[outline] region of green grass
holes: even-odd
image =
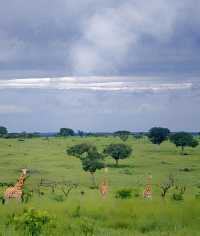
[[[83,142],[89,142],[96,145],[100,151],[108,144],[121,142],[119,138],[107,137],[92,137],[84,138],[75,137],[71,138],[50,138],[49,141],[43,138],[39,138],[27,139],[23,142],[16,139],[0,139],[0,182],[15,182],[19,175],[22,168],[28,168],[30,171],[30,176],[26,182],[26,188],[34,190],[33,198],[27,203],[21,204],[11,201],[5,205],[0,205],[0,235],[29,235],[23,231],[15,229],[13,224],[7,224],[9,218],[13,213],[17,214],[21,214],[23,209],[32,207],[39,210],[46,210],[53,219],[53,225],[46,225],[41,235],[80,235],[115,236],[119,235],[136,236],[145,235],[150,236],[172,236],[199,235],[200,227],[200,199],[195,199],[195,194],[199,192],[200,180],[200,146],[194,149],[187,148],[188,155],[184,156],[180,155],[180,151],[175,146],[168,142],[163,143],[160,147],[153,145],[146,139],[137,140],[130,138],[126,143],[133,147],[134,152],[131,157],[125,160],[120,160],[118,169],[114,165],[114,160],[110,158],[105,159],[108,166],[108,172],[104,174],[104,170],[97,171],[96,175],[96,179],[98,183],[106,176],[109,183],[109,193],[106,199],[102,199],[98,189],[91,189],[91,179],[90,175],[82,170],[81,163],[77,158],[68,156],[65,151],[68,146]],[[183,201],[173,201],[171,197],[173,189],[167,195],[165,200],[161,199],[159,186],[171,173],[174,176],[177,184],[182,184],[186,186],[186,191]],[[59,186],[56,188],[55,193],[51,193],[51,189],[43,187],[44,196],[39,197],[36,191],[38,185],[41,179],[41,177],[49,181],[71,181],[79,184],[78,188],[72,190],[68,198],[65,198]],[[116,191],[123,188],[137,188],[141,194],[138,198],[134,197],[130,199],[124,200],[116,199],[115,196]],[[143,200],[142,195],[148,173],[151,173],[153,185],[153,200]],[[1,186],[0,193],[2,194],[5,188]],[[92,232],[91,234],[86,234],[87,229]],[[190,171],[184,171],[184,168],[189,168]],[[81,191],[84,191],[85,195],[81,195]]]

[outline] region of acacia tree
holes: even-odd
[[[82,144],[77,144],[73,146],[72,146],[66,150],[68,155],[74,156],[80,158],[81,158],[81,155],[86,152],[87,152],[91,149],[94,149],[92,150],[96,149],[96,147],[90,144],[86,143],[80,143]]]
[[[176,145],[176,147],[181,147],[182,151],[182,153],[184,152],[184,148],[187,147],[192,147],[194,148],[199,145],[199,143],[192,135],[192,134],[185,132],[177,132],[179,133],[172,134],[170,137],[170,141]]]
[[[0,137],[2,137],[8,134],[7,128],[2,126],[0,126]]]
[[[121,140],[125,142],[128,138],[131,133],[128,131],[123,130],[119,131],[116,131],[114,134],[114,136],[118,136]]]
[[[167,128],[158,127],[154,127],[150,129],[149,132],[148,137],[153,144],[155,144],[159,145],[164,141],[168,139],[170,132],[171,131]]]
[[[74,134],[75,134],[73,130],[69,128],[60,128],[60,130],[59,135],[62,136],[74,136]]]
[[[132,148],[127,145],[126,145],[122,143],[123,144],[111,144],[106,147],[103,152],[104,152],[104,154],[110,155],[114,160],[115,158],[116,164],[117,167],[118,165],[118,163],[120,159],[124,159],[128,158],[131,154],[132,152]]]
[[[96,148],[95,149],[91,148],[91,149],[83,154],[81,158],[82,166],[83,170],[90,173],[92,177],[92,183],[96,188],[95,174],[96,170],[101,169],[105,167],[105,164],[103,162],[103,158],[104,158],[102,154],[98,152]]]
[[[71,155],[78,157],[81,161],[83,170],[90,173],[92,177],[92,183],[96,188],[95,174],[96,170],[104,168],[105,166],[103,162],[103,160],[104,156],[100,153],[98,152],[96,147],[92,145],[84,143],[80,144],[78,144],[71,147],[67,150],[67,152],[70,156]]]

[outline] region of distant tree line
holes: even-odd
[[[194,135],[195,134],[184,132],[180,132],[172,133],[168,128],[158,127],[153,127],[146,134],[145,132],[135,133],[125,130],[120,130],[113,133],[88,133],[80,130],[76,133],[73,129],[69,128],[60,128],[60,129],[56,136],[68,137],[71,136],[78,136],[83,137],[92,136],[96,137],[101,136],[105,136],[112,135],[119,138],[124,142],[125,142],[130,138],[128,137],[132,137],[136,139],[141,139],[145,137],[149,137],[148,138],[153,144],[160,145],[165,141],[168,140],[173,143],[177,147],[181,147],[182,152],[184,152],[185,147],[190,147],[194,148],[200,144]],[[2,126],[0,126],[0,137],[7,138],[31,138],[43,136],[41,134],[37,132],[29,133],[25,132],[17,133],[8,133],[8,131],[6,127]],[[109,153],[108,149],[107,151],[107,155]],[[197,135],[199,134],[198,132]]]

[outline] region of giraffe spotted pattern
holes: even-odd
[[[14,199],[16,199],[20,201],[22,200],[23,190],[24,185],[26,178],[27,174],[27,170],[23,168],[22,173],[19,178],[17,182],[14,187],[9,187],[5,190],[4,197],[5,200]]]

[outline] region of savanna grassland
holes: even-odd
[[[100,183],[103,178],[107,178],[109,185],[109,192],[104,200],[101,196],[99,190],[91,187],[91,175],[83,170],[79,158],[66,155],[66,149],[75,144],[86,142],[96,145],[100,152],[105,146],[111,143],[121,143],[122,141],[117,137],[71,137],[67,138],[53,137],[48,139],[44,138],[34,138],[21,141],[17,139],[0,139],[0,181],[1,185],[0,190],[1,197],[6,187],[2,183],[15,183],[23,167],[29,169],[29,176],[25,184],[25,190],[33,193],[27,202],[19,203],[14,200],[0,205],[0,235],[8,236],[31,235],[28,231],[13,219],[22,217],[24,210],[34,209],[42,214],[47,214],[50,220],[42,227],[40,235],[55,235],[116,236],[120,235],[129,236],[139,236],[143,235],[152,236],[191,236],[200,235],[200,145],[196,148],[186,148],[187,155],[180,155],[180,150],[168,141],[159,146],[151,144],[147,138],[137,139],[130,137],[125,143],[133,147],[133,152],[130,158],[119,161],[119,167],[115,167],[113,159],[107,157],[105,161],[108,167],[108,173],[103,169],[96,172],[96,182]],[[168,191],[165,198],[161,197],[160,185],[166,181],[170,175],[174,177],[175,185],[187,187],[182,200],[176,200],[172,198],[175,188],[174,186]],[[152,176],[153,198],[145,201],[142,195],[149,172]],[[133,190],[131,197],[126,199],[115,198],[116,192],[121,189],[129,189]],[[62,190],[62,183],[69,183],[77,184],[66,197]],[[45,183],[58,183],[53,190],[51,185],[38,187],[42,179]]]

